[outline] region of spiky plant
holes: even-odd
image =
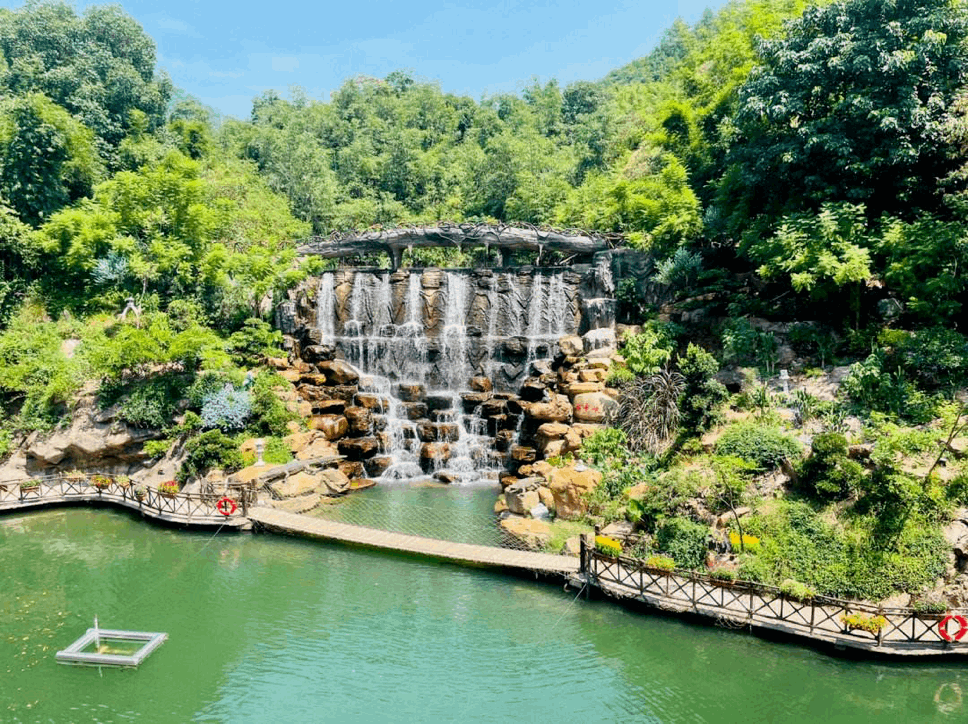
[[[619,427],[626,433],[630,446],[635,450],[643,450],[657,454],[667,445],[678,429],[680,420],[679,399],[685,387],[685,378],[677,372],[664,369],[650,376],[637,378],[624,385],[621,398]]]

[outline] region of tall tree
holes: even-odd
[[[786,36],[761,45],[762,66],[755,69],[741,91],[730,158],[735,170],[723,191],[740,192],[750,213],[815,209],[828,200],[864,203],[872,217],[897,205],[926,208],[937,206],[937,180],[951,170],[954,163],[941,141],[949,107],[966,79],[968,59],[966,12],[961,0],[851,0],[805,11],[803,17],[789,24]]]

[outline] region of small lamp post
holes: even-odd
[[[789,394],[790,389],[789,384],[790,377],[787,369],[781,369],[779,375],[779,379],[781,383],[784,394]]]
[[[265,442],[263,438],[259,438],[255,440],[255,451],[257,455],[257,460],[255,464],[257,466],[262,466],[266,465],[263,456],[265,449]]]

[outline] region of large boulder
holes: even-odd
[[[365,436],[370,434],[373,429],[373,418],[370,410],[362,407],[347,407],[343,413],[348,423],[350,434],[358,436]]]
[[[550,524],[542,520],[513,516],[503,519],[500,523],[503,532],[513,541],[533,550],[542,550],[550,540],[551,534],[551,528]]]
[[[349,385],[357,383],[359,379],[359,373],[350,365],[342,360],[331,360],[318,363],[317,367],[326,377],[327,381],[331,384],[342,385]]]
[[[559,339],[559,346],[561,353],[567,356],[576,356],[581,355],[584,351],[584,343],[581,337],[574,335],[568,335]]]
[[[610,396],[601,392],[589,392],[574,396],[574,416],[577,421],[601,423],[618,412],[618,403]]]
[[[327,440],[331,441],[336,440],[346,435],[349,430],[349,422],[345,416],[328,414],[328,415],[313,416],[308,423],[311,428],[320,432]]]
[[[315,476],[305,472],[300,472],[286,478],[285,480],[272,483],[270,487],[276,494],[283,498],[291,498],[300,496],[315,492],[320,483],[319,479]]]
[[[566,519],[575,519],[584,515],[587,511],[586,497],[601,481],[603,473],[582,465],[572,465],[563,468],[553,469],[548,476],[549,487],[553,496],[555,509],[558,517]]]
[[[526,415],[532,419],[543,422],[567,422],[571,420],[573,412],[572,406],[567,396],[554,394],[549,402],[537,402],[529,404],[525,408]]]
[[[86,398],[74,411],[69,428],[56,430],[47,437],[36,433],[28,438],[25,450],[27,470],[32,472],[61,467],[83,469],[90,468],[103,470],[136,464],[146,461],[148,456],[142,451],[144,442],[161,436],[160,432],[130,427],[116,419],[116,408],[98,411],[93,398]]]
[[[513,513],[524,516],[528,515],[530,510],[541,501],[538,490],[541,485],[541,478],[526,478],[516,482],[505,489],[505,498],[508,509]]]
[[[345,493],[350,487],[350,479],[346,474],[337,468],[325,468],[317,476],[320,482],[319,491],[320,493],[333,495]]]
[[[379,443],[376,437],[363,437],[359,438],[345,438],[339,441],[338,446],[339,452],[350,460],[357,461],[371,457],[377,453],[379,449]]]

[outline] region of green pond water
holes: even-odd
[[[968,716],[959,692],[968,698],[968,670],[959,663],[877,663],[839,659],[809,648],[623,609],[607,601],[586,601],[553,585],[430,561],[272,535],[190,533],[151,526],[123,512],[106,509],[67,508],[0,517],[0,722],[710,722],[963,722]],[[96,613],[102,627],[167,632],[170,639],[137,670],[70,667],[54,663],[54,652],[69,645],[89,627]],[[449,491],[435,498],[424,492],[422,504],[448,509],[483,510],[493,498],[492,491]],[[390,491],[383,499],[396,500],[405,493]]]

